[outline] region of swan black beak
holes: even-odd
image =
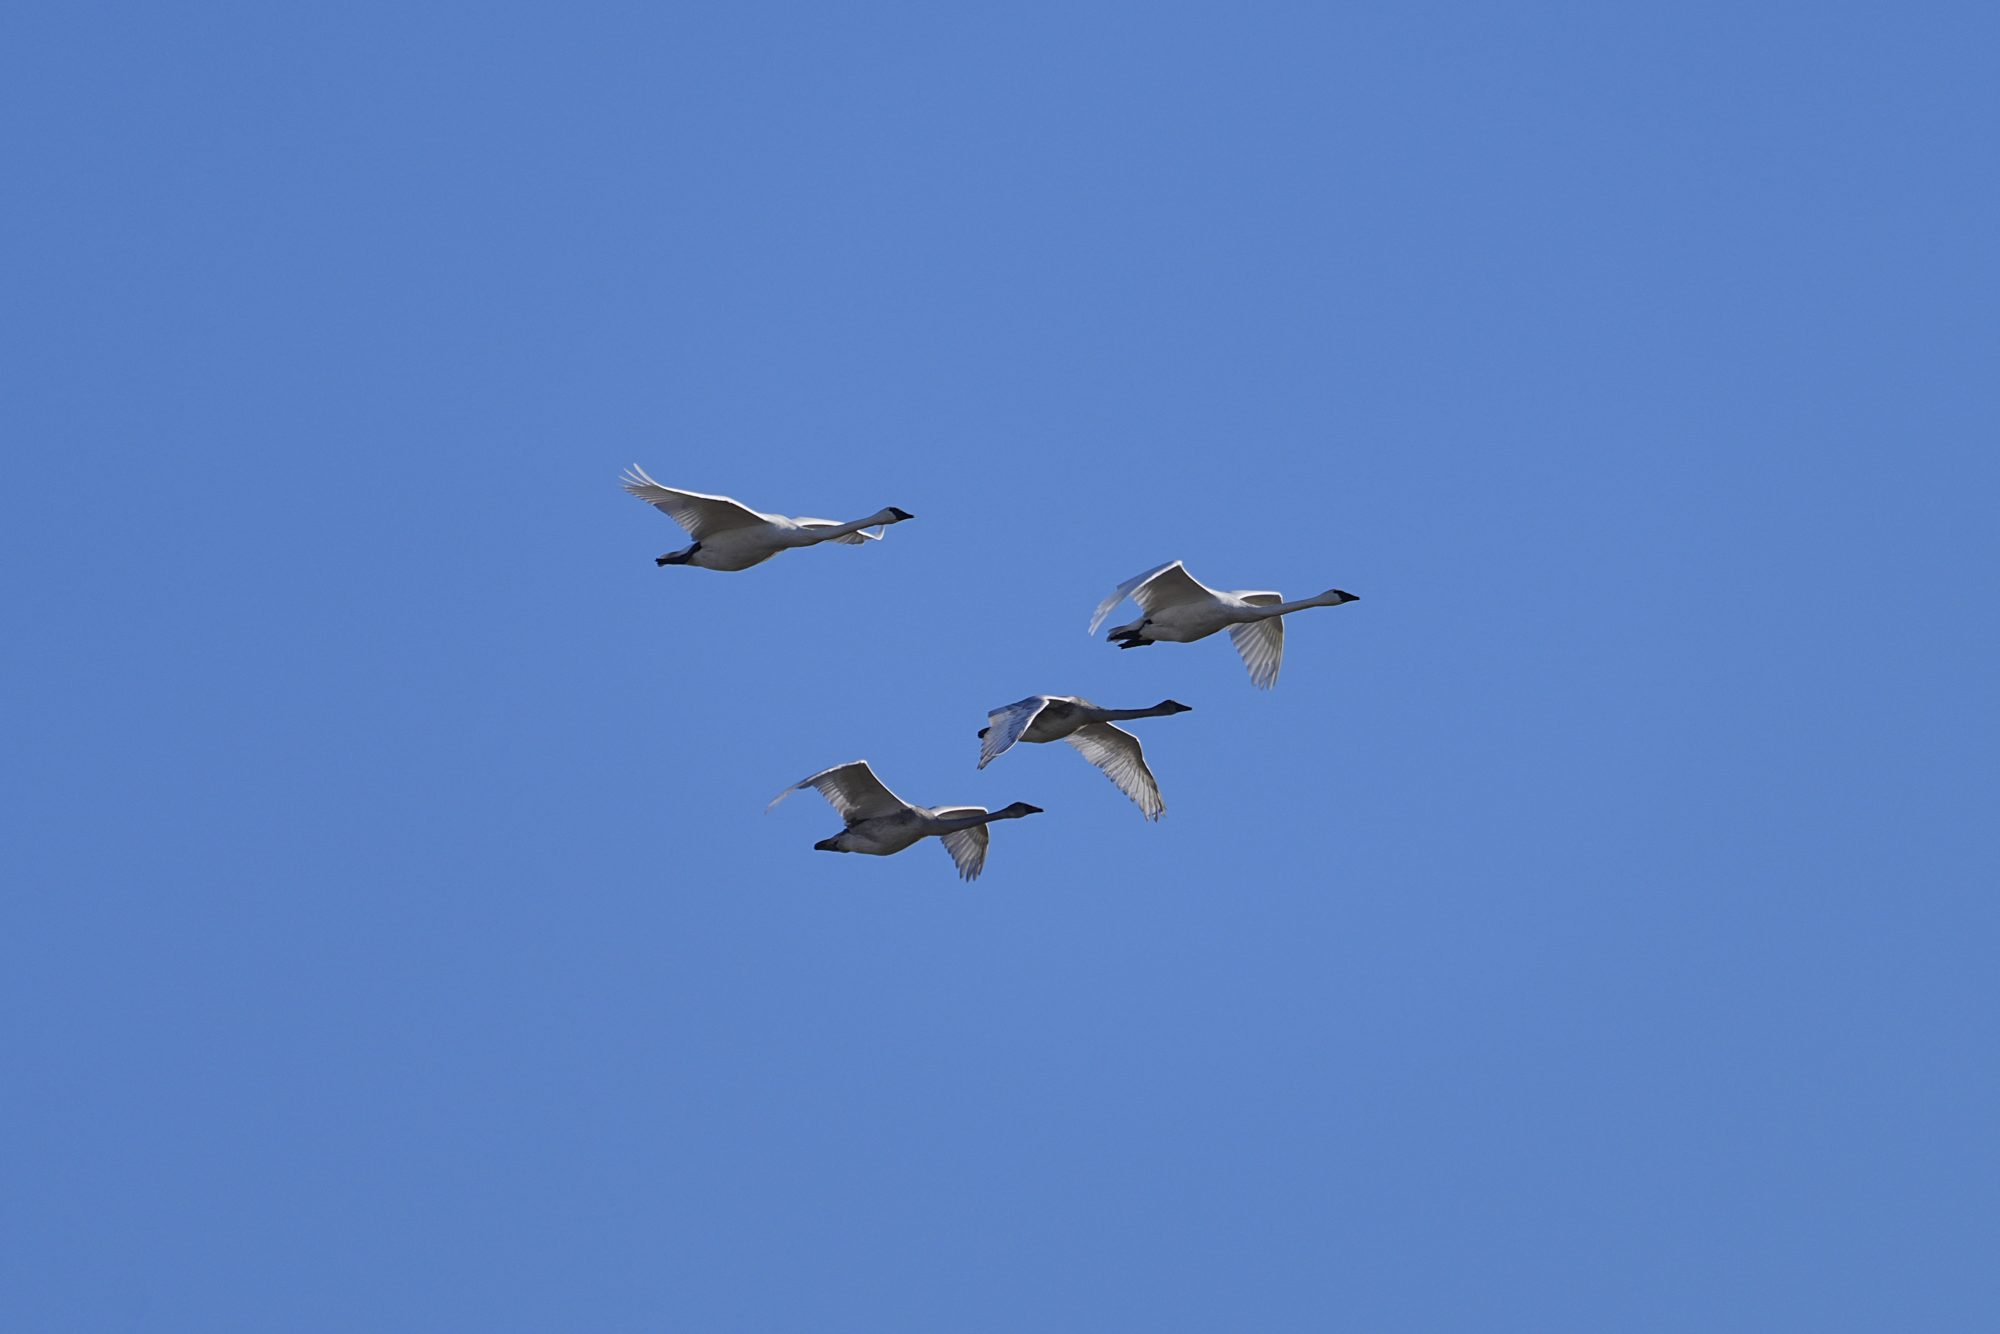
[[[899,507],[890,507],[890,513],[895,516],[898,521],[912,520],[915,516]]]
[[[815,843],[813,846],[814,850],[819,850],[835,852],[840,851],[835,845],[835,838],[828,838]]]

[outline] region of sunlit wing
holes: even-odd
[[[848,824],[898,813],[909,807],[876,777],[866,761],[862,760],[833,767],[809,777],[781,791],[767,806],[767,812],[796,790],[812,788],[820,792]]]
[[[1145,762],[1141,745],[1133,735],[1109,723],[1093,723],[1080,728],[1065,739],[1088,760],[1105,773],[1115,785],[1138,805],[1147,819],[1157,820],[1164,810],[1164,802],[1154,778]]]
[[[623,488],[671,517],[698,542],[718,532],[733,528],[759,525],[765,522],[765,517],[729,498],[678,490],[662,486],[635,464],[620,477]]]
[[[1238,624],[1229,627],[1229,634],[1247,669],[1254,686],[1260,689],[1268,689],[1275,685],[1280,670],[1284,646],[1284,627],[1282,617]],[[1273,605],[1283,600],[1277,593],[1243,593],[1236,596],[1254,604]]]
[[[1093,616],[1087,633],[1094,634],[1107,616],[1124,598],[1131,597],[1149,616],[1168,606],[1214,598],[1214,592],[1187,574],[1182,563],[1176,560],[1150,570],[1123,583],[1099,605]]]
[[[989,726],[982,742],[982,752],[978,767],[982,768],[1014,745],[1050,701],[1047,696],[1033,696],[989,713]]]

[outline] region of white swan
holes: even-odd
[[[827,769],[781,791],[767,806],[767,813],[792,792],[809,787],[820,791],[846,822],[842,833],[814,844],[814,849],[885,856],[900,852],[924,837],[939,836],[963,879],[971,882],[980,875],[988,848],[987,823],[1039,813],[1042,809],[1019,801],[992,813],[980,807],[918,807],[903,801],[883,785],[864,759]]]
[[[693,546],[657,557],[656,565],[691,565],[699,568],[733,571],[757,565],[784,550],[829,541],[858,545],[882,535],[862,530],[908,520],[915,516],[897,507],[885,508],[867,518],[844,524],[825,519],[805,517],[793,518],[753,511],[732,499],[673,489],[660,485],[635,464],[620,479],[623,488],[673,518],[694,540]]]
[[[984,742],[978,768],[982,768],[1018,742],[1043,743],[1065,739],[1138,805],[1147,820],[1157,820],[1166,807],[1137,737],[1114,725],[1114,721],[1169,715],[1190,711],[1190,707],[1169,699],[1149,708],[1123,710],[1102,708],[1080,697],[1036,695],[989,712],[989,726],[978,733]]]
[[[1146,614],[1141,620],[1112,629],[1107,638],[1125,649],[1158,642],[1193,642],[1227,628],[1256,688],[1267,689],[1274,685],[1280,670],[1284,643],[1283,616],[1309,607],[1336,606],[1359,599],[1338,589],[1290,603],[1277,592],[1251,591],[1221,592],[1207,587],[1188,574],[1180,561],[1169,562],[1124,582],[1097,607],[1087,632],[1094,634],[1113,607],[1130,596]]]

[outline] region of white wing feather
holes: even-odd
[[[820,792],[848,824],[894,814],[910,808],[876,777],[866,761],[862,760],[833,767],[809,777],[781,791],[767,806],[767,813],[794,791],[811,788]]]
[[[673,519],[698,542],[727,529],[759,525],[766,522],[765,517],[730,498],[678,490],[660,485],[635,464],[620,479],[623,489],[652,505]]]
[[[1138,805],[1148,820],[1157,820],[1164,810],[1164,802],[1152,773],[1145,762],[1140,741],[1130,733],[1109,723],[1092,723],[1080,728],[1065,739]]]
[[[989,839],[987,826],[980,825],[959,830],[940,836],[940,840],[951,857],[962,879],[968,881],[976,880],[981,873],[988,849]],[[971,807],[940,808],[932,813],[942,817],[971,813],[984,813],[983,808]]]
[[[1087,633],[1094,634],[1107,616],[1124,598],[1131,597],[1149,616],[1168,606],[1214,598],[1214,592],[1187,574],[1182,563],[1176,560],[1150,570],[1123,583],[1098,606],[1091,620]]]
[[[1229,634],[1250,675],[1253,685],[1260,689],[1270,689],[1275,685],[1281,667],[1284,644],[1284,629],[1281,617],[1268,620],[1242,623],[1229,627]],[[1281,593],[1270,591],[1238,591],[1233,596],[1252,605],[1277,605],[1283,601]]]
[[[983,739],[981,758],[977,767],[982,769],[989,763],[1015,744],[1050,701],[1047,696],[1033,696],[989,713],[989,726]]]

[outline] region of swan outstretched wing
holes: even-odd
[[[793,792],[811,787],[824,796],[847,824],[890,815],[908,809],[908,805],[882,784],[864,759],[833,767],[811,776],[781,791],[767,806],[767,812]]]
[[[982,769],[1016,743],[1020,737],[1051,700],[1045,696],[1033,696],[989,713],[989,726],[983,738],[981,758],[978,767]]]
[[[1115,785],[1138,805],[1147,819],[1156,821],[1164,810],[1164,802],[1154,778],[1145,761],[1140,743],[1132,734],[1109,723],[1093,723],[1083,726],[1066,738],[1087,760],[1105,773]]]
[[[941,836],[941,841],[954,862],[962,879],[968,881],[976,880],[982,871],[989,844],[988,829],[984,824],[955,831]],[[948,816],[982,812],[981,808],[941,808],[933,813],[939,816]]]
[[[830,539],[836,543],[852,545],[861,545],[868,541],[882,540],[883,532],[857,531]],[[828,519],[811,517],[800,517],[795,520],[800,526],[810,529],[839,527],[839,522]]]
[[[622,488],[668,515],[697,541],[701,541],[720,531],[763,524],[766,518],[731,499],[673,489],[660,485],[635,464],[620,477]]]
[[[1229,627],[1229,634],[1250,675],[1253,685],[1261,689],[1268,689],[1275,685],[1281,665],[1284,645],[1284,627],[1281,617],[1267,620],[1241,623]],[[1283,601],[1280,593],[1262,591],[1246,591],[1232,595],[1251,605],[1277,605]]]
[[[1187,573],[1181,561],[1175,560],[1138,575],[1122,584],[1097,607],[1086,633],[1094,634],[1111,611],[1125,598],[1131,597],[1149,616],[1168,606],[1212,599],[1216,594]]]

